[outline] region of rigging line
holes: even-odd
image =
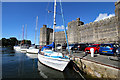
[[[61,11],[63,22],[65,35],[66,37],[67,44],[69,55],[70,55],[69,45],[68,40],[66,29],[65,24],[64,18],[62,5],[61,0],[60,1]]]
[[[48,11],[49,3],[49,1],[46,8],[46,11]]]
[[[46,18],[47,26],[49,27],[48,23],[49,21],[48,22],[49,18],[48,20],[49,16],[49,11],[51,10],[48,9],[50,4],[50,0],[49,1],[46,8],[47,13],[46,14]]]
[[[47,11],[45,15],[45,21],[47,24],[48,27],[48,11],[49,1],[48,4],[46,8],[46,12]]]

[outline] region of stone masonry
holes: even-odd
[[[40,39],[39,44],[42,45],[48,45],[49,43],[50,33],[53,33],[53,29],[49,28],[48,29],[46,25],[43,25],[42,29],[41,27],[40,30]]]
[[[68,32],[67,30],[68,40],[69,44],[76,43],[120,43],[120,0],[115,3],[115,16],[113,16],[113,17],[98,21],[92,22],[88,24],[84,24],[81,20],[80,22],[80,18],[77,18],[77,20],[69,22],[68,25]],[[49,44],[52,42],[52,34],[53,30],[49,28],[48,28],[44,25],[40,30],[40,45],[44,45]],[[62,42],[62,44],[66,42],[65,35],[63,31],[61,32],[55,32],[55,40],[56,44],[61,44]]]
[[[118,0],[115,4],[115,15],[117,19],[117,23],[118,21],[117,25],[118,33],[119,43],[120,41],[120,0]]]
[[[77,43],[75,42],[82,43],[109,43],[113,42],[111,43],[117,42],[119,41],[118,36],[118,30],[117,26],[118,27],[117,25],[118,21],[117,17],[112,17],[109,19],[110,18],[103,20],[102,20],[98,22],[92,22],[88,24],[83,25],[79,25],[75,24],[76,22],[77,21],[72,21],[72,23],[68,24],[68,34],[69,38],[68,36],[69,43]]]
[[[62,44],[66,42],[65,34],[64,31],[60,31],[62,32],[55,32],[55,43],[57,44],[61,44],[62,42]],[[53,37],[53,35],[52,37],[53,33],[50,33],[50,37],[51,35],[50,39],[50,43],[52,43],[53,39],[52,41]]]
[[[79,33],[79,27],[77,26],[80,26],[84,24],[81,20],[80,22],[80,18],[79,19],[78,17],[76,21],[72,21],[68,23],[68,42],[71,43],[78,43],[79,41],[79,36],[80,38]]]

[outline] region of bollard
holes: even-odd
[[[94,57],[94,48],[91,48],[90,51],[91,53],[91,57]]]

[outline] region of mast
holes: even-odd
[[[25,26],[26,31],[25,32],[25,38],[27,41],[27,23]]]
[[[56,20],[56,0],[55,0],[54,7],[54,19],[53,32],[53,41],[55,44],[55,32]]]
[[[23,45],[24,43],[24,24],[23,26]]]
[[[24,39],[24,25],[22,26],[23,28],[23,41]]]
[[[36,19],[36,23],[35,34],[35,40],[34,44],[36,44],[36,39],[37,29],[38,17],[37,15]]]

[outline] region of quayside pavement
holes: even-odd
[[[98,54],[94,54],[94,57],[91,57],[91,54],[89,54],[85,55],[85,52],[81,51],[77,52],[73,52],[72,51],[71,58],[74,62],[79,68],[81,70],[85,73],[87,73],[87,74],[92,76],[96,78],[96,77],[99,78],[111,78],[109,79],[116,78],[116,79],[120,78],[120,73],[119,75],[120,71],[120,57],[115,57],[111,55],[104,55],[106,54],[102,55]],[[61,51],[65,54],[68,52],[66,51]]]
[[[120,70],[120,60],[118,60],[118,58],[120,58],[120,57],[119,57],[115,57],[111,55],[107,55],[103,54],[103,55],[98,54],[94,54],[94,57],[91,57],[91,54],[89,54],[85,55],[85,52],[81,51],[77,51],[79,52],[73,52],[71,53],[72,57],[77,58],[78,58],[90,61],[98,63],[104,65],[116,68]],[[63,53],[66,53],[66,51],[63,51]],[[112,58],[113,58],[113,59],[109,59]],[[117,61],[116,59],[117,58]],[[115,59],[114,59],[114,58],[115,58]]]

